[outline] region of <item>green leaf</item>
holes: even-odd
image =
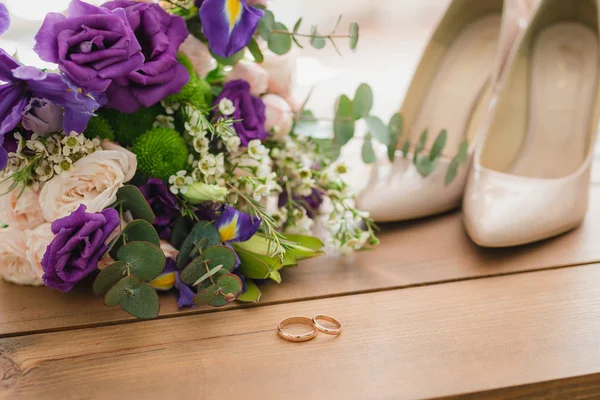
[[[422,177],[426,177],[430,175],[434,171],[437,166],[438,159],[433,159],[435,160],[429,159],[431,158],[427,156],[418,157],[416,163],[415,161],[415,166],[418,172]]]
[[[340,156],[341,152],[341,147],[334,140],[330,139],[321,139],[311,138],[311,141],[316,144],[318,153],[326,157],[329,161],[333,162],[337,160]]]
[[[191,220],[185,217],[181,216],[176,219],[172,230],[172,234],[170,242],[176,249],[180,249],[186,238],[191,231],[193,224]]]
[[[142,283],[139,278],[134,275],[130,275],[122,279],[109,290],[105,297],[104,304],[110,307],[115,306],[121,303],[128,293],[132,288],[137,288]]]
[[[404,159],[405,158],[407,158],[410,150],[410,141],[408,138],[404,143],[402,150]]]
[[[349,43],[350,47],[352,50],[356,50],[358,44],[359,38],[359,26],[357,22],[353,20],[350,24],[349,31],[350,42]]]
[[[447,186],[451,184],[457,176],[459,164],[459,160],[456,156],[451,162],[448,168],[445,179],[445,185]]]
[[[286,241],[292,242],[304,247],[317,251],[322,249],[324,247],[324,243],[319,238],[312,236],[301,235],[285,234]]]
[[[122,279],[127,275],[127,263],[122,261],[118,261],[102,270],[98,275],[94,281],[93,286],[94,294],[98,295],[105,294],[115,285]]]
[[[395,156],[398,145],[399,140],[402,136],[403,132],[403,118],[399,113],[395,113],[391,118],[388,125],[388,133],[389,137],[388,150],[388,158],[392,163],[395,159]]]
[[[364,119],[370,131],[373,135],[373,137],[386,146],[390,144],[390,140],[388,130],[382,120],[377,117],[369,116]]]
[[[326,43],[326,42],[325,38],[321,37],[318,32],[318,27],[314,24],[311,28],[311,33],[310,42],[312,46],[316,49],[321,49],[325,47]]]
[[[284,24],[277,22],[273,26],[273,30],[268,40],[268,46],[270,50],[274,53],[278,55],[283,55],[287,53],[291,50],[292,44],[292,39],[287,28]],[[276,31],[281,31],[285,33],[275,32]]]
[[[430,154],[430,158],[431,160],[435,160],[439,158],[442,154],[444,148],[445,148],[447,141],[447,131],[443,130],[439,135],[435,141],[432,147]]]
[[[211,277],[215,275],[215,274],[223,269],[223,265],[218,265],[218,266],[212,269],[198,279],[192,286],[197,286]]]
[[[296,23],[293,28],[293,34],[292,39],[297,46],[302,49],[304,48],[300,42],[297,39],[295,35],[297,34],[301,26],[303,19],[304,18],[299,18],[299,19]]]
[[[376,155],[373,148],[371,136],[367,135],[364,140],[362,148],[362,159],[365,164],[371,164],[373,163],[377,160]]]
[[[270,267],[260,256],[252,253],[248,251],[236,247],[236,252],[241,262],[239,267],[242,274],[246,277],[252,279],[267,279],[274,268]]]
[[[241,280],[237,275],[233,274],[225,274],[218,278],[217,285],[224,294],[226,299],[229,301],[233,301],[242,292],[243,288],[243,284]],[[230,298],[233,296],[235,298]]]
[[[353,112],[353,104],[349,97],[345,95],[342,95],[337,102],[334,123],[334,138],[336,145],[343,146],[346,144],[353,138],[355,130],[355,122]]]
[[[227,58],[225,58],[218,56],[211,52],[211,55],[216,59],[218,63],[228,66],[232,66],[236,65],[239,61],[243,59],[245,55],[245,48]]]
[[[148,283],[142,283],[136,287],[132,287],[128,290],[124,299],[122,299],[119,305],[125,311],[131,315],[140,319],[152,319],[157,317],[159,312],[159,299],[155,289],[151,287]]]
[[[361,83],[357,89],[355,95],[353,102],[353,110],[354,118],[357,120],[368,116],[372,109],[373,105],[373,92],[370,86],[365,83]]]
[[[457,157],[458,158],[458,162],[462,165],[466,164],[468,161],[468,156],[469,144],[467,140],[466,139],[460,144],[459,151]]]
[[[255,60],[257,64],[262,64],[264,60],[264,56],[258,44],[254,38],[252,38],[247,46],[250,52]]]
[[[269,278],[279,284],[282,282],[281,276],[279,271],[274,271],[270,274]]]
[[[206,305],[210,303],[217,295],[219,289],[216,285],[212,285],[206,288],[199,289],[196,296],[194,298],[194,303],[197,305]]]
[[[224,269],[230,272],[234,270],[237,262],[235,252],[231,248],[224,246],[214,246],[208,248],[203,252],[202,256],[208,263],[210,269],[214,268],[219,265],[223,265]]]
[[[274,28],[275,22],[274,14],[268,10],[264,10],[264,14],[260,21],[258,28],[259,33],[264,40],[268,42],[271,36],[271,33]]]
[[[426,128],[422,133],[420,137],[414,152],[414,160],[413,160],[416,164],[418,156],[424,149],[426,145],[428,136],[428,131]]]
[[[194,258],[199,255],[193,251],[196,247],[198,243],[205,239],[203,247],[215,246],[220,243],[220,235],[215,226],[211,222],[205,221],[201,221],[196,224],[182,245],[180,251],[177,261],[177,265],[179,269],[183,268]]]
[[[246,279],[246,291],[242,294],[238,296],[237,301],[252,303],[258,303],[260,300],[262,294],[260,290],[256,284],[250,279]]]
[[[126,225],[118,239],[115,242],[111,249],[110,254],[113,259],[117,259],[117,254],[120,248],[124,245],[123,237],[125,238],[125,242],[138,241],[146,241],[160,247],[160,239],[155,229],[151,224],[144,220],[136,220]]]
[[[155,216],[150,206],[138,188],[131,185],[126,185],[117,191],[117,201],[122,203],[123,209],[130,212],[134,219],[142,219],[151,224],[154,223]]]
[[[166,261],[165,256],[161,249],[157,246],[148,242],[135,241],[129,243],[121,248],[117,254],[118,260],[126,262],[131,272],[143,281],[151,281],[160,275],[164,269]]]

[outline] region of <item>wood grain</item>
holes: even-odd
[[[464,233],[460,212],[410,223],[384,226],[381,244],[376,251],[359,253],[353,259],[321,258],[302,263],[300,267],[288,270],[283,274],[284,284],[268,284],[262,287],[263,292],[262,305],[350,294],[490,276],[596,262],[600,261],[600,188],[592,188],[591,208],[585,223],[580,229],[552,240],[518,248],[497,250],[477,248]],[[130,317],[118,308],[108,308],[103,305],[102,298],[93,296],[89,288],[80,289],[66,295],[46,288],[20,287],[0,282],[0,337],[26,333],[131,321]],[[167,294],[161,297],[161,316],[179,315],[183,313],[197,313],[216,312],[224,309],[202,308],[196,310],[178,311],[174,295]]]
[[[528,385],[521,393],[526,399],[538,397],[531,385],[538,382],[546,385],[550,382],[557,394],[574,382],[568,378],[582,377],[578,382],[580,394],[597,388],[600,383],[600,266],[584,266],[564,269],[303,302],[154,321],[0,339],[0,359],[4,377],[0,384],[0,397],[63,399],[93,397],[98,398],[228,398],[295,399],[317,398],[340,399],[432,398],[490,391]],[[345,330],[339,338],[320,336],[313,341],[299,344],[282,341],[276,334],[275,328],[279,320],[290,315],[310,315],[326,312],[341,319]]]

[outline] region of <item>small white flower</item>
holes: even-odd
[[[41,182],[45,182],[49,180],[54,176],[54,172],[55,172],[51,164],[46,160],[42,160],[41,164],[35,168],[35,172],[39,181]]]
[[[255,159],[259,161],[269,154],[269,150],[263,145],[259,139],[255,139],[251,141],[250,141],[248,145],[247,151],[250,156]]]
[[[230,153],[236,153],[239,149],[241,142],[240,138],[237,136],[232,136],[227,139],[225,143],[227,151]]]
[[[172,193],[176,195],[180,193],[183,194],[187,193],[188,189],[188,186],[194,183],[192,177],[188,176],[186,170],[178,171],[177,174],[170,177],[169,180],[169,184],[171,185],[170,190]]]
[[[157,116],[155,121],[153,124],[153,128],[164,128],[175,129],[175,125],[174,122],[175,120],[173,116],[167,115],[161,115]]]
[[[44,153],[46,150],[44,144],[40,141],[36,139],[34,139],[35,134],[33,137],[32,135],[32,139],[26,141],[26,147],[31,150],[35,151],[37,153]]]
[[[85,140],[85,137],[75,132],[71,132],[69,135],[64,137],[61,142],[63,144],[62,151],[63,155],[67,157],[82,150],[83,150],[83,144]]]
[[[203,154],[208,153],[210,144],[210,142],[208,138],[202,135],[197,135],[196,137],[195,135],[193,142],[193,146],[196,152],[200,154]]]
[[[273,220],[278,228],[285,224],[285,223],[287,219],[287,209],[284,208],[280,208],[280,209],[272,213],[271,216]]]
[[[298,171],[298,175],[301,180],[306,181],[310,180],[312,177],[312,171],[308,168],[303,168]]]
[[[347,173],[348,172],[348,168],[346,164],[344,163],[340,163],[336,165],[335,164],[334,171],[339,175],[343,175]]]
[[[226,98],[223,98],[219,103],[218,108],[222,115],[228,116],[232,115],[235,111],[236,109],[232,101]]]
[[[214,155],[210,154],[207,154],[199,161],[198,168],[203,174],[208,175],[214,175],[216,171],[216,160]]]
[[[73,162],[69,157],[64,157],[59,162],[54,165],[54,170],[57,174],[61,174],[69,172],[72,168]]]
[[[270,193],[271,192],[270,188],[266,185],[258,185],[254,191],[254,196],[253,196],[256,201],[260,201],[263,197],[267,197]]]
[[[313,189],[313,182],[308,181],[304,181],[298,188],[296,191],[300,196],[305,197],[312,195]]]

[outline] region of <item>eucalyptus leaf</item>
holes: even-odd
[[[364,83],[359,85],[356,91],[353,102],[353,110],[354,118],[358,120],[367,116],[368,116],[372,109],[373,105],[373,100],[374,96],[371,88],[368,84]]]
[[[268,46],[270,50],[274,53],[278,55],[283,55],[287,53],[291,50],[292,44],[292,39],[290,34],[287,28],[283,23],[275,22],[270,36],[268,40]]]
[[[463,140],[460,145],[459,150],[457,157],[459,163],[462,165],[466,164],[468,160],[468,154],[469,144],[467,140]]]
[[[237,301],[252,303],[258,303],[260,300],[262,294],[260,290],[253,280],[249,279],[246,279],[246,291],[242,294],[237,297]]]
[[[264,40],[268,42],[271,36],[271,34],[274,28],[275,22],[274,14],[268,10],[264,10],[264,14],[260,21],[258,28],[259,33]]]
[[[421,156],[416,160],[415,166],[418,172],[422,177],[426,177],[430,175],[435,169],[437,165],[438,159],[431,160],[429,156]]]
[[[145,198],[137,187],[130,185],[126,185],[119,189],[117,193],[117,201],[121,203],[123,209],[130,212],[134,219],[142,219],[151,224],[154,223],[155,216],[151,208]]]
[[[451,184],[457,176],[459,164],[459,160],[456,156],[451,162],[448,168],[445,178],[445,185],[447,186]]]
[[[164,269],[166,262],[165,256],[162,250],[157,246],[148,242],[138,241],[134,241],[120,248],[117,254],[118,260],[126,262],[131,272],[143,281],[151,281],[160,275]]]
[[[297,40],[296,35],[298,32],[301,26],[303,19],[304,18],[299,18],[295,24],[292,31],[294,35],[293,34],[292,39],[297,46],[302,49],[304,48],[301,43]]]
[[[160,239],[155,229],[151,224],[144,220],[135,220],[126,225],[121,234],[115,242],[111,249],[110,254],[113,259],[117,259],[117,254],[120,248],[126,243],[133,241],[146,241],[160,247]]]
[[[264,60],[264,56],[258,44],[254,38],[252,38],[247,46],[250,52],[255,60],[257,64],[262,64]]]
[[[410,149],[411,144],[409,139],[407,139],[404,143],[403,147],[402,148],[403,157],[406,158],[408,157]]]
[[[414,153],[414,160],[413,160],[416,164],[418,157],[418,156],[425,148],[427,141],[428,135],[428,131],[426,128],[422,133],[416,146]]]
[[[312,46],[316,49],[320,49],[324,48],[326,44],[326,40],[318,33],[318,27],[314,24],[311,28],[311,33],[310,42]]]
[[[377,117],[373,116],[369,116],[365,118],[367,126],[375,139],[386,146],[390,144],[390,139],[388,130],[382,120]]]
[[[334,138],[336,145],[343,146],[346,144],[353,138],[355,131],[355,122],[353,112],[353,104],[349,97],[345,95],[342,95],[337,102],[334,123]]]
[[[402,136],[403,132],[403,118],[399,113],[395,113],[391,118],[388,124],[388,133],[389,137],[388,148],[388,159],[392,162],[394,161],[397,147],[399,140]]]
[[[237,275],[233,274],[225,274],[218,279],[216,284],[225,295],[226,298],[230,301],[235,300],[230,298],[232,294],[235,298],[239,296],[243,289],[243,284],[241,280]]]
[[[305,136],[312,136],[317,128],[318,123],[317,122],[312,111],[308,110],[303,110],[299,118],[294,127],[294,133]]]
[[[222,265],[224,269],[230,272],[234,270],[236,266],[237,261],[235,252],[231,248],[224,246],[215,246],[207,248],[203,253],[202,256],[207,262],[210,269],[212,269],[219,265]]]
[[[172,233],[170,241],[171,245],[175,247],[176,249],[180,249],[186,238],[189,234],[193,226],[193,222],[189,219],[180,215],[175,221],[173,226]]]
[[[212,285],[206,288],[199,289],[194,299],[194,303],[197,305],[207,305],[217,296],[219,289],[216,285]]]
[[[371,164],[373,163],[377,160],[376,155],[373,148],[371,136],[367,135],[364,140],[362,148],[362,159],[365,164]]]
[[[122,279],[127,275],[127,263],[123,261],[119,261],[102,270],[95,279],[93,284],[93,288],[94,294],[98,295],[105,294]]]
[[[202,221],[195,224],[190,233],[182,245],[177,260],[177,265],[179,269],[184,268],[198,254],[191,254],[201,240],[206,239],[205,243],[205,247],[218,245],[220,242],[220,235],[217,229],[211,222],[206,221]]]
[[[122,279],[111,288],[106,294],[104,302],[106,306],[112,307],[120,304],[127,295],[129,291],[136,288],[140,286],[142,282],[141,282],[139,278],[134,275],[130,275]]]
[[[143,283],[138,286],[130,288],[127,292],[125,297],[119,304],[122,309],[131,315],[140,319],[152,319],[158,316],[160,304],[158,296],[154,288],[153,288],[147,283]]]
[[[358,44],[359,38],[359,26],[357,22],[353,20],[350,24],[349,29],[349,36],[350,40],[349,44],[351,49],[354,50],[356,49]]]
[[[430,158],[431,160],[435,160],[439,158],[442,154],[443,150],[446,146],[447,140],[448,135],[446,130],[443,130],[436,139],[434,143],[430,152]]]
[[[311,141],[316,144],[318,149],[319,153],[324,155],[326,157],[332,162],[336,161],[340,157],[341,153],[341,146],[336,143],[335,140],[329,139],[318,139],[312,138]]]
[[[216,274],[223,269],[223,265],[218,265],[218,266],[212,269],[198,279],[192,286],[197,286],[201,283],[205,281]]]

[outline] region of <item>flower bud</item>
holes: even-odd
[[[219,186],[215,185],[210,185],[198,182],[188,186],[188,189],[184,196],[187,201],[194,205],[209,201],[221,202],[225,201],[225,197],[228,193],[228,190],[224,187]]]

